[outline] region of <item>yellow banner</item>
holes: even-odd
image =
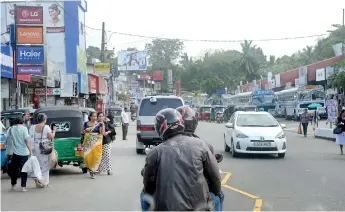
[[[95,73],[110,73],[110,63],[95,63],[94,65],[94,69]]]

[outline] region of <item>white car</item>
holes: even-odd
[[[247,112],[239,111],[234,113],[231,117],[229,121],[225,126],[224,140],[224,144],[225,152],[231,152],[232,156],[235,157],[242,153],[259,154],[278,154],[278,158],[284,158],[286,151],[286,144],[287,140],[285,134],[283,130],[286,126],[283,124],[279,124],[277,120],[269,113],[265,112]]]

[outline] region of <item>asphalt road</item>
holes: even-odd
[[[345,155],[340,155],[338,147],[331,141],[312,138],[312,131],[306,139],[296,134],[297,122],[280,120],[287,125],[286,133],[288,139],[287,156],[283,159],[279,159],[274,156],[243,156],[235,159],[229,154],[224,152],[223,140],[224,124],[200,122],[197,133],[200,137],[213,145],[218,153],[223,154],[224,159],[220,164],[220,168],[223,172],[223,190],[225,194],[224,211],[266,211],[273,210],[277,211],[308,210],[344,210],[345,206],[344,195],[345,182],[344,178],[345,174],[344,164],[345,160]],[[21,193],[19,186],[15,192],[9,192],[10,182],[7,175],[2,175],[1,184],[1,210],[8,211],[31,210],[29,211],[46,210],[54,211],[61,210],[107,211],[122,210],[140,210],[139,194],[142,187],[142,179],[140,171],[144,164],[145,155],[135,155],[135,129],[133,124],[130,128],[130,133],[127,141],[117,140],[113,143],[112,156],[114,175],[108,176],[104,174],[97,176],[97,180],[91,180],[87,174],[82,174],[78,168],[72,167],[64,167],[54,171],[51,177],[51,187],[44,189],[36,189],[33,182],[29,180],[27,193]],[[117,132],[121,135],[121,129],[117,127]]]

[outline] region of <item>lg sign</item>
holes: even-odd
[[[43,7],[30,7],[24,6],[26,7],[21,6],[17,6],[17,10],[16,23],[19,24],[43,24]]]
[[[17,61],[18,63],[27,64],[40,64],[44,63],[44,49],[42,46],[38,47],[22,46],[18,46],[17,51]]]

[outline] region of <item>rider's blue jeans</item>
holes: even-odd
[[[222,208],[224,199],[224,195],[223,191],[222,194],[221,198],[220,198],[212,193],[210,191],[210,194],[214,202],[214,206],[213,211],[222,211]],[[150,207],[150,203],[144,198],[152,198],[152,196],[146,194],[142,192],[141,191],[140,198],[142,211],[148,211]]]

